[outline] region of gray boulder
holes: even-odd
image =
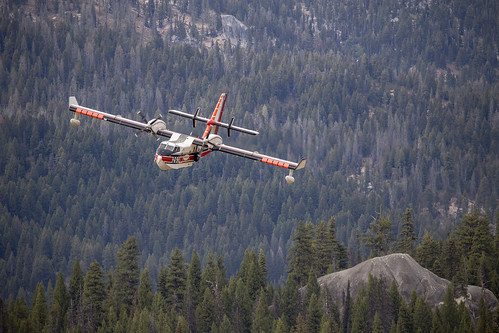
[[[399,292],[408,303],[412,292],[414,289],[418,296],[426,300],[432,308],[438,306],[442,301],[445,293],[451,281],[439,277],[427,269],[419,265],[410,255],[398,253],[367,260],[349,269],[329,274],[318,278],[318,282],[321,288],[327,288],[329,292],[340,308],[344,307],[344,295],[346,294],[348,282],[350,282],[350,293],[353,300],[356,297],[363,285],[367,285],[368,279],[370,274],[380,279],[384,280],[388,288],[394,280]],[[481,297],[484,297],[485,302],[491,310],[497,307],[498,303],[497,299],[490,290],[481,288],[476,286],[468,286],[468,294],[466,298],[455,299],[459,302],[464,301],[471,314],[475,319],[478,314],[478,303]]]

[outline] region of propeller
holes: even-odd
[[[151,128],[152,125],[157,121],[161,119],[162,119],[162,115],[160,114],[155,118],[153,120],[149,121],[147,119],[142,113],[140,110],[137,113],[145,124],[147,124],[147,126],[142,130],[137,131],[135,134],[136,138],[137,137],[143,132],[146,132],[152,134],[158,141],[160,138],[154,132]]]

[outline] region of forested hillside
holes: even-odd
[[[177,246],[186,257],[196,250],[204,266],[210,250],[222,255],[229,277],[237,271],[246,250],[263,250],[268,266],[267,280],[283,285],[286,280],[288,250],[293,243],[292,235],[300,220],[317,224],[335,217],[337,239],[345,244],[350,266],[367,257],[370,249],[361,241],[378,212],[391,219],[393,235],[401,232],[405,210],[412,207],[415,235],[420,242],[426,231],[437,240],[455,229],[464,214],[476,210],[496,222],[499,193],[499,167],[498,4],[493,1],[456,0],[423,2],[371,1],[244,1],[222,0],[194,1],[54,1],[3,1],[0,5],[0,278],[3,298],[22,296],[30,299],[39,281],[43,286],[56,279],[56,271],[69,278],[76,258],[84,271],[96,260],[105,272],[116,269],[118,248],[129,236],[135,236],[140,249],[139,266],[148,269],[153,287]],[[229,93],[225,114],[236,117],[235,124],[259,130],[259,137],[235,135],[224,142],[291,160],[308,157],[307,169],[297,172],[294,185],[285,184],[283,170],[225,155],[214,153],[187,170],[162,172],[152,162],[157,143],[152,137],[134,137],[133,131],[86,118],[79,129],[69,127],[68,96],[75,95],[83,106],[134,118],[139,109],[150,117],[174,107],[191,113],[199,106],[204,117],[210,114],[221,92]],[[189,120],[166,117],[168,129],[201,134],[199,128],[191,129]],[[245,33],[234,39],[221,15],[232,15],[246,28]]]

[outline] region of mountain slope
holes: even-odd
[[[69,276],[74,258],[79,258],[85,268],[96,258],[106,271],[113,268],[116,249],[129,235],[135,235],[142,250],[140,265],[148,268],[154,282],[176,246],[188,257],[194,248],[204,261],[209,250],[220,251],[227,260],[228,273],[235,272],[246,248],[262,248],[269,261],[269,281],[285,282],[287,250],[291,243],[290,237],[299,220],[317,223],[335,216],[338,239],[348,246],[353,265],[369,251],[358,241],[380,208],[392,219],[394,235],[400,230],[402,214],[408,206],[413,208],[416,234],[420,239],[427,230],[437,238],[445,236],[468,210],[477,209],[496,220],[499,194],[499,96],[497,50],[497,2],[463,0],[421,2],[267,1],[240,2],[235,0],[193,1],[53,1],[1,2],[0,9],[0,279],[5,282],[3,293],[14,296],[34,290],[36,281],[48,284],[58,270]],[[226,115],[235,116],[237,124],[261,131],[256,139],[235,135],[224,142],[291,160],[308,157],[307,169],[297,174],[295,186],[286,186],[282,170],[214,153],[190,169],[177,172],[159,172],[151,162],[157,143],[150,137],[135,138],[130,131],[89,120],[76,130],[68,126],[67,97],[74,94],[83,105],[132,118],[139,109],[150,118],[172,107],[192,112],[199,106],[203,116],[209,114],[221,92],[229,92]],[[168,129],[198,134],[185,119],[167,118]],[[226,38],[225,21],[236,22],[241,31]]]
[[[411,294],[414,290],[419,298],[423,298],[433,308],[437,306],[443,302],[444,296],[451,282],[439,277],[430,271],[422,267],[409,254],[403,254],[397,253],[381,257],[378,257],[367,260],[351,268],[341,271],[329,274],[318,278],[319,285],[323,288],[327,288],[333,298],[342,309],[345,304],[345,293],[350,283],[350,294],[352,298],[356,297],[362,287],[367,285],[370,275],[374,276],[383,281],[388,289],[393,280],[395,282],[399,292],[408,305],[411,299]],[[479,300],[483,297],[487,305],[491,310],[496,308],[498,304],[497,298],[490,290],[471,285],[467,287],[467,297],[458,299],[458,302],[464,301],[469,310],[472,315],[477,315]]]

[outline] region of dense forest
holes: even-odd
[[[390,238],[390,227],[376,227],[392,223],[387,217],[380,215],[371,226],[374,232],[365,236],[373,255],[387,253],[395,249],[411,253],[420,261],[431,266],[452,279],[440,306],[433,309],[423,295],[412,292],[409,301],[400,295],[395,280],[390,285],[383,279],[370,275],[368,282],[356,296],[350,295],[349,284],[344,293],[344,306],[340,308],[327,289],[319,286],[317,277],[329,272],[346,268],[348,262],[344,245],[336,239],[334,218],[316,225],[300,222],[292,238],[293,242],[288,258],[290,267],[285,285],[277,287],[267,282],[268,264],[263,250],[245,252],[238,270],[228,279],[224,257],[209,252],[206,265],[203,270],[199,255],[193,250],[188,264],[179,248],[175,248],[166,266],[161,267],[157,287],[153,288],[149,271],[139,267],[139,247],[136,237],[130,237],[117,249],[117,267],[106,274],[98,260],[91,262],[84,275],[79,259],[75,260],[69,278],[58,273],[54,288],[51,281],[45,289],[42,283],[38,283],[30,307],[23,296],[5,303],[0,299],[0,331],[61,332],[65,331],[104,332],[359,332],[491,332],[496,330],[499,324],[498,312],[491,312],[483,297],[478,304],[478,310],[475,314],[461,302],[456,303],[455,298],[466,294],[468,283],[491,288],[497,293],[499,286],[499,238],[494,236],[489,226],[490,221],[476,212],[465,216],[456,230],[443,244],[429,244],[435,241],[428,235],[420,245],[415,245],[412,212],[409,208],[404,214],[404,231],[395,237],[397,245],[376,241],[380,235]]]
[[[156,296],[162,271],[178,247],[185,256],[196,251],[204,267],[210,262],[210,250],[221,255],[227,276],[235,276],[246,253],[262,249],[267,265],[267,281],[281,287],[287,282],[290,265],[287,259],[299,221],[317,225],[334,215],[337,239],[343,244],[348,267],[370,256],[372,243],[363,241],[372,231],[371,224],[382,216],[392,221],[389,227],[394,236],[402,231],[406,209],[412,209],[415,240],[422,245],[431,240],[441,250],[466,215],[475,211],[487,221],[496,221],[499,195],[499,88],[498,83],[499,9],[496,1],[442,0],[428,2],[368,1],[255,1],[217,0],[195,1],[1,1],[0,8],[0,274],[2,299],[34,299],[60,271],[67,284],[77,258],[85,275],[92,269],[118,273],[120,245],[132,235],[138,243],[138,265],[147,271]],[[189,169],[163,172],[151,164],[157,143],[152,137],[135,137],[132,131],[86,118],[79,129],[69,128],[68,96],[74,95],[82,105],[134,119],[137,109],[151,117],[174,107],[191,113],[199,106],[204,117],[210,113],[222,91],[229,94],[225,113],[236,118],[236,124],[260,130],[256,138],[237,134],[224,142],[291,160],[308,157],[307,168],[296,173],[296,183],[288,186],[281,170],[215,152]],[[247,28],[239,41],[229,37],[221,15],[231,15]],[[196,133],[187,120],[166,117],[168,129]],[[441,259],[426,265],[447,275]]]

